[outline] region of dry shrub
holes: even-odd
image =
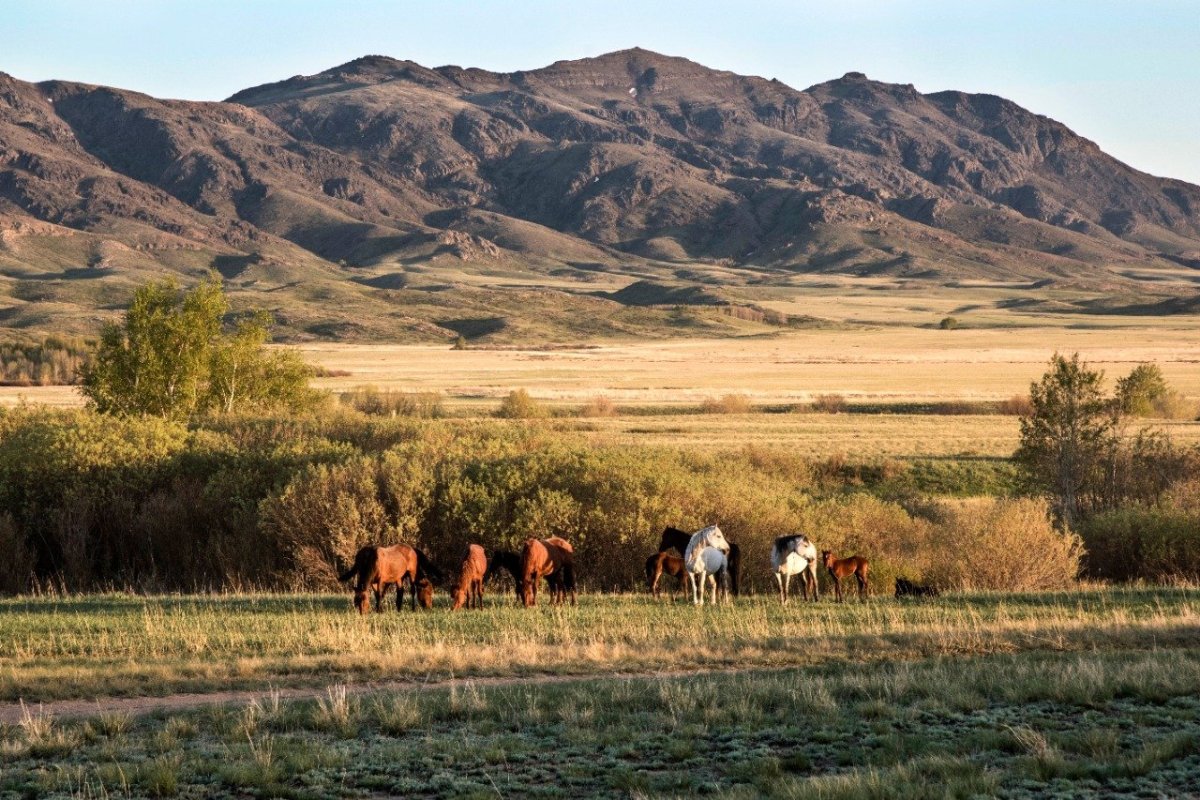
[[[839,394],[823,394],[817,396],[812,403],[812,409],[817,412],[834,414],[839,413],[845,413],[848,409],[848,403],[845,397]]]
[[[1019,416],[1030,416],[1033,411],[1033,407],[1032,402],[1028,394],[1018,394],[999,402],[997,408],[999,413],[1004,415]]]
[[[392,389],[382,390],[367,385],[341,394],[340,399],[343,404],[348,405],[363,413],[378,416],[426,418],[439,418],[444,416],[443,398],[439,392],[406,392]]]
[[[702,413],[719,414],[744,414],[752,412],[752,407],[749,397],[744,394],[731,393],[724,395],[719,398],[706,398],[701,404]]]
[[[1188,398],[1178,392],[1169,391],[1154,401],[1152,415],[1161,419],[1176,420],[1196,420],[1200,415],[1200,405],[1194,400]]]
[[[528,419],[541,418],[548,415],[547,409],[539,402],[530,396],[527,390],[522,388],[511,391],[508,396],[504,399],[496,413],[498,417],[509,419]]]
[[[936,532],[933,550],[938,558],[930,565],[929,578],[944,588],[1028,591],[1061,588],[1072,584],[1079,573],[1083,546],[1077,534],[1060,532],[1052,524],[1047,503],[1041,499],[994,499],[988,498],[945,505]]]
[[[617,405],[610,399],[602,395],[598,395],[590,400],[580,408],[579,415],[583,417],[611,417],[617,415]]]

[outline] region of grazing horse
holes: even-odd
[[[369,612],[367,588],[374,592],[376,612],[382,612],[382,600],[389,586],[395,584],[397,591],[397,611],[402,610],[406,585],[411,593],[411,610],[416,611],[418,585],[420,580],[440,581],[444,578],[441,572],[423,552],[403,544],[386,547],[366,546],[358,550],[352,568],[338,578],[343,582],[356,578],[353,606],[363,615]],[[432,606],[431,584],[429,600]]]
[[[704,593],[710,580],[713,588],[713,604],[718,603],[718,578],[727,583],[729,545],[718,526],[714,525],[702,529],[691,536],[684,553],[684,565],[692,590],[694,605],[703,605]],[[729,594],[727,584],[724,591],[727,599]]]
[[[682,557],[691,538],[691,534],[676,528],[668,526],[663,532],[660,542],[659,551],[665,552],[675,548]],[[740,547],[735,543],[729,543],[729,550],[727,560],[728,573],[734,598],[740,596]]]
[[[547,578],[551,591],[552,604],[565,602],[566,592],[570,592],[572,605],[576,605],[573,547],[564,539],[554,536],[543,540],[532,538],[526,541],[522,551],[521,566],[521,584],[522,602],[527,607],[536,606],[537,592],[541,578]]]
[[[801,575],[802,595],[806,601],[809,596],[809,588],[812,587],[812,597],[814,601],[818,599],[817,590],[816,565],[817,555],[815,547],[803,534],[776,537],[772,548],[771,561],[774,574],[779,587],[781,603],[786,604],[788,600],[790,579],[792,575]]]
[[[452,610],[457,610],[465,605],[469,608],[483,609],[483,584],[488,565],[484,549],[476,544],[469,544],[464,554],[459,573],[458,584],[452,594],[453,599]]]
[[[417,601],[419,606],[424,609],[431,609],[433,606],[434,592],[434,586],[432,582],[426,578],[421,578],[417,584]]]
[[[866,599],[869,587],[868,582],[869,565],[866,559],[856,555],[843,559],[837,559],[831,551],[822,551],[822,562],[832,577],[838,602],[842,601],[841,579],[853,574],[857,581],[860,599]]]
[[[684,586],[685,576],[684,563],[681,557],[671,555],[667,552],[659,552],[648,557],[646,561],[646,570],[647,586],[656,600],[660,595],[658,584],[663,573],[673,576],[677,579],[677,589]],[[674,602],[674,593],[670,593],[670,598]]]
[[[521,554],[508,550],[494,551],[489,560],[484,578],[484,582],[490,582],[493,576],[501,569],[505,570],[512,576],[516,598],[518,602],[522,602],[522,592],[521,588],[522,576],[522,559]]]
[[[934,586],[921,585],[911,582],[904,578],[897,578],[895,584],[895,598],[914,597],[926,597],[935,598],[940,596],[940,592],[938,588]]]

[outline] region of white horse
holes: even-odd
[[[813,600],[818,600],[817,577],[817,552],[815,546],[802,534],[776,537],[772,548],[771,561],[774,575],[779,586],[782,604],[787,604],[791,576],[800,574],[803,598],[808,599],[811,586]]]
[[[727,580],[728,570],[728,557],[730,546],[718,526],[714,525],[705,528],[693,534],[684,553],[684,565],[693,596],[693,604],[703,605],[705,591],[710,580],[713,588],[713,603],[717,603],[718,575]],[[729,596],[727,586],[725,595]]]

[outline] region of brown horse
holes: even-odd
[[[659,582],[664,573],[677,579],[677,589],[684,588],[685,574],[683,559],[666,552],[659,552],[648,557],[646,561],[646,570],[647,586],[656,600],[660,597]],[[674,602],[674,592],[668,595]]]
[[[822,562],[832,577],[838,602],[841,602],[843,598],[840,583],[841,579],[853,574],[858,583],[859,595],[860,599],[866,599],[869,587],[868,582],[869,565],[866,559],[856,555],[843,559],[836,559],[832,551],[822,551]]]
[[[433,606],[434,592],[434,586],[432,582],[425,578],[421,578],[417,584],[417,602],[420,607],[424,609],[431,609]]]
[[[443,574],[421,551],[406,545],[394,545],[389,547],[365,546],[357,552],[352,568],[338,578],[343,582],[356,578],[354,598],[354,605],[362,615],[369,612],[368,587],[374,592],[376,612],[382,612],[382,600],[389,586],[395,584],[397,592],[397,611],[402,610],[405,588],[411,591],[411,610],[416,611],[419,580],[442,581]],[[432,606],[432,582],[429,589],[429,602]]]
[[[465,605],[469,608],[483,609],[483,584],[488,565],[484,549],[476,544],[469,544],[465,552],[461,565],[458,584],[452,594],[453,599],[452,610],[460,609]]]
[[[522,602],[522,559],[521,554],[508,550],[494,551],[488,562],[487,570],[484,577],[485,583],[490,582],[494,575],[501,570],[505,570],[512,576],[517,602]]]
[[[565,602],[566,592],[570,592],[572,605],[576,605],[573,547],[565,540],[556,536],[541,540],[532,538],[526,541],[522,551],[521,572],[522,576],[521,587],[523,604],[527,607],[536,606],[537,592],[541,578],[546,578],[551,588],[552,603]]]
[[[663,532],[660,541],[659,552],[666,552],[674,548],[679,552],[680,556],[684,555],[692,534],[673,527],[666,527]],[[728,569],[732,593],[734,597],[740,596],[740,547],[735,543],[729,542],[730,549],[727,559]]]

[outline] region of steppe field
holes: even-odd
[[[443,591],[431,611],[353,614],[348,593],[167,595],[54,593],[0,600],[0,799],[39,797],[728,797],[733,798],[1180,797],[1200,789],[1200,592],[1191,586],[1077,584],[1073,589],[1037,592],[957,591],[932,600],[896,600],[886,585],[865,602],[834,603],[824,574],[821,602],[781,604],[770,592],[702,608],[644,594],[583,594],[577,607],[519,608],[507,577],[489,585],[485,611],[451,613]],[[1054,352],[1078,352],[1111,380],[1150,360],[1186,398],[1200,401],[1200,327],[1159,322],[1102,328],[1026,327],[951,330],[863,325],[738,338],[597,342],[574,346],[451,349],[448,345],[303,344],[304,357],[324,370],[316,384],[338,396],[365,390],[435,394],[448,421],[491,417],[510,390],[526,389],[551,415],[543,424],[600,445],[720,451],[759,448],[824,459],[1008,463],[1018,437],[1018,419],[999,405],[1026,392]],[[71,388],[2,389],[5,404],[79,405]],[[1151,420],[1180,444],[1200,443],[1200,422]]]

